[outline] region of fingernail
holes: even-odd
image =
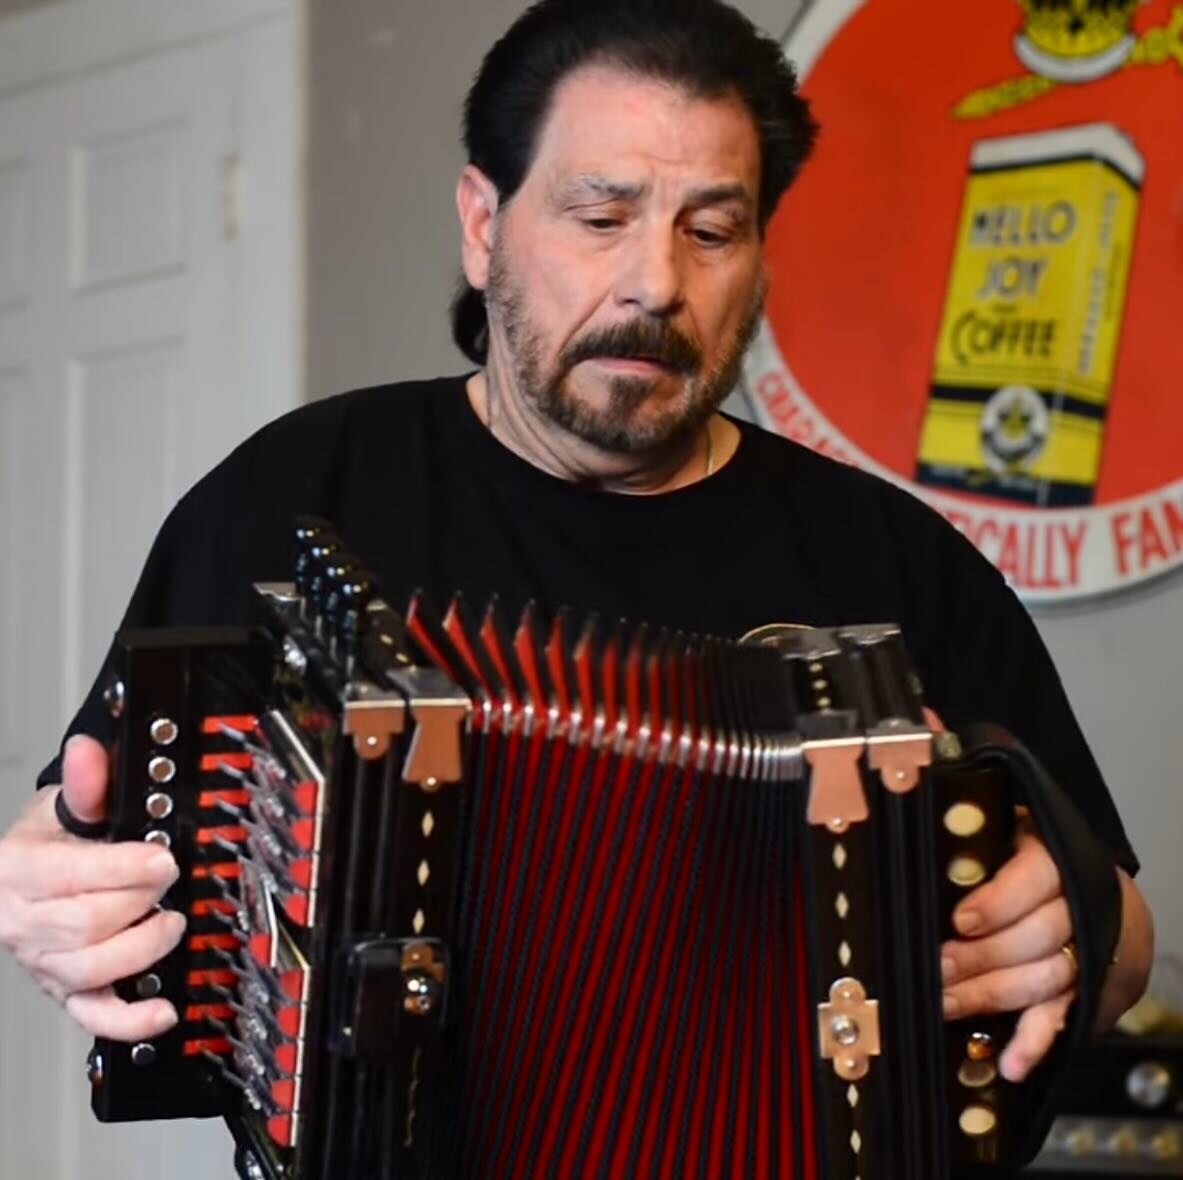
[[[950,1018],[956,1017],[960,1011],[961,1006],[958,1000],[952,996],[945,994],[942,998],[943,1013],[945,1017]]]
[[[171,1005],[165,1009],[160,1010],[156,1015],[154,1021],[156,1029],[159,1033],[163,1033],[173,1028],[178,1022],[178,1016],[176,1011]]]
[[[185,914],[178,911],[173,911],[167,920],[170,928],[176,938],[180,938],[183,934],[187,926],[187,918]]]
[[[956,972],[956,961],[950,957],[942,957],[940,964],[942,984],[951,982]]]
[[[150,857],[147,863],[147,871],[155,879],[163,883],[172,883],[179,877],[179,868],[173,856],[168,852],[160,852]]]
[[[973,910],[956,913],[955,918],[955,924],[960,933],[968,935],[979,929],[983,924],[981,914]]]
[[[1004,1079],[1009,1082],[1016,1083],[1024,1080],[1028,1072],[1025,1061],[1015,1054],[1008,1055],[1004,1054],[999,1064],[1000,1071]]]

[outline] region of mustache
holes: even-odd
[[[601,358],[655,361],[669,368],[688,375],[698,371],[702,362],[701,351],[694,341],[669,323],[657,321],[635,320],[587,333],[564,351],[561,366],[565,372],[584,361]]]

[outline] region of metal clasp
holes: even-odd
[[[445,963],[436,953],[435,947],[430,942],[408,942],[403,946],[400,965],[403,981],[403,1006],[409,1013],[419,1016],[430,1015],[438,1006],[442,998],[446,979]]]
[[[870,1057],[880,1055],[881,1050],[878,1001],[868,999],[865,988],[858,980],[847,977],[838,980],[831,986],[829,1002],[818,1006],[820,1052],[824,1059],[833,1061],[835,1072],[841,1079],[852,1082],[860,1080],[870,1071]]]
[[[865,821],[870,816],[860,773],[859,762],[866,743],[862,736],[805,741],[803,748],[804,756],[812,769],[807,816],[809,824],[821,826],[836,834],[844,833],[852,823]]]
[[[932,735],[928,730],[909,724],[894,725],[887,723],[874,727],[867,736],[867,755],[870,768],[879,772],[885,789],[896,794],[905,794],[918,786],[921,770],[931,765],[933,757]]]
[[[347,702],[344,709],[343,732],[352,737],[357,755],[366,760],[374,760],[386,755],[394,737],[405,731],[406,705],[402,698],[393,694],[381,694],[368,689],[367,685],[359,685],[355,691],[359,694]]]

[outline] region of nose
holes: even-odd
[[[680,309],[684,299],[684,283],[683,266],[676,235],[671,226],[645,226],[631,241],[625,255],[617,289],[618,302],[623,306],[644,312],[648,316],[667,317]]]

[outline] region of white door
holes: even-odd
[[[184,28],[185,41],[170,49],[159,0],[152,0],[155,43],[113,62],[109,27],[104,62],[73,61],[67,74],[5,95],[0,71],[0,826],[11,822],[97,668],[156,528],[179,494],[249,431],[299,401],[298,33],[295,3],[254,4],[248,27]],[[88,1041],[4,959],[0,964],[0,1178],[11,1180],[220,1177],[230,1175],[228,1136],[215,1123],[103,1128],[92,1121],[83,1066]],[[49,6],[44,16],[59,34],[70,8],[78,9],[82,37],[109,0]],[[131,0],[110,0],[113,21],[135,14]],[[26,43],[40,13],[18,18]],[[142,24],[129,25],[129,41],[143,41],[149,7]]]

